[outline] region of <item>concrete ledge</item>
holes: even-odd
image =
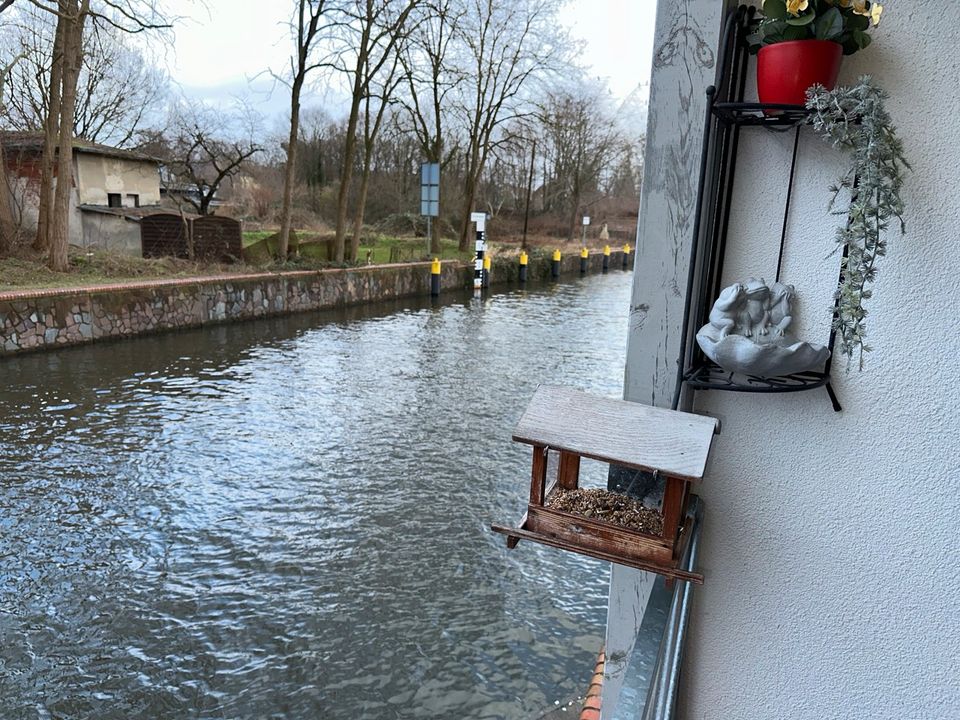
[[[165,331],[414,296],[430,295],[430,262],[421,262],[325,270],[214,276],[101,285],[73,288],[12,291],[0,293],[0,356]],[[448,260],[441,265],[441,292],[472,288],[474,266]],[[516,258],[494,259],[491,271],[491,284],[518,282],[519,269]],[[551,277],[551,258],[531,258],[527,273],[531,282]],[[580,258],[575,255],[562,258],[562,274],[579,273]],[[603,257],[598,253],[588,258],[590,272],[600,272]],[[610,270],[619,270],[622,265],[622,252],[611,253]]]

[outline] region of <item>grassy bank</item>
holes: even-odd
[[[312,246],[311,251],[282,264],[271,260],[269,254],[261,255],[259,262],[242,262],[230,264],[203,263],[171,258],[146,259],[102,251],[88,252],[77,250],[70,254],[70,272],[57,274],[46,267],[44,258],[25,251],[18,257],[0,258],[0,291],[70,287],[164,279],[172,279],[221,274],[247,274],[268,271],[320,269],[337,266],[326,259],[326,253],[315,253],[318,246],[327,236],[303,233],[300,237]],[[425,238],[401,237],[379,234],[367,235],[358,255],[358,264],[384,264],[394,262],[411,262],[432,258],[427,251]],[[534,256],[560,248],[566,254],[578,251],[580,246],[548,238],[537,238],[528,252]],[[474,256],[473,250],[460,253],[455,240],[443,239],[440,259],[470,262]],[[274,236],[274,230],[244,232],[243,239],[245,248]],[[509,243],[490,243],[490,255],[519,253],[519,244]]]
[[[369,233],[364,235],[358,252],[358,262],[378,264],[393,262],[410,262],[430,258],[426,238],[396,236],[379,233]],[[260,230],[243,232],[243,248],[249,248],[258,244],[266,244],[273,248],[272,240],[277,230]],[[319,243],[333,242],[334,234],[306,231],[297,231],[298,241],[311,248]],[[471,252],[459,253],[456,240],[442,239],[440,259],[468,259],[473,256]],[[320,254],[311,250],[309,254],[315,256]]]

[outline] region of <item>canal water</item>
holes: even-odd
[[[608,575],[606,564],[525,542],[509,553],[488,524],[519,519],[528,496],[529,450],[510,441],[512,428],[538,383],[558,383],[617,397],[622,389],[631,274],[619,273],[492,295],[481,301],[460,295],[435,304],[418,300],[204,329],[3,360],[0,373],[0,718],[305,718],[530,719],[585,690],[602,640]]]

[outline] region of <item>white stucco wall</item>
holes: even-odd
[[[155,205],[160,203],[159,175],[156,162],[122,158],[110,157],[94,153],[76,152],[75,156],[79,202],[83,204],[107,205],[109,193],[121,193],[123,206],[133,206],[127,194],[138,194],[140,206]]]
[[[845,372],[842,360],[835,364],[835,385],[844,412],[833,413],[824,391],[762,396],[733,393],[698,393],[695,408],[722,419],[723,426],[702,492],[707,508],[701,556],[707,584],[696,590],[681,691],[680,717],[730,720],[769,718],[960,718],[960,501],[960,383],[957,317],[960,306],[960,243],[958,237],[960,166],[960,4],[915,0],[907,4],[891,1],[872,47],[844,61],[841,84],[869,71],[892,95],[889,105],[914,168],[905,187],[908,235],[892,234],[869,307],[869,342],[875,347],[863,372]],[[827,188],[845,159],[805,130],[783,278],[797,286],[802,302],[801,335],[824,339],[838,259],[829,257],[837,218],[826,216]],[[779,225],[792,137],[746,129],[741,148],[726,270],[728,280],[775,273]]]

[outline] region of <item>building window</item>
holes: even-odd
[[[108,207],[115,208],[122,207],[122,199],[120,193],[108,193],[107,200],[108,198]]]
[[[137,194],[127,194],[127,206],[130,207],[139,208],[140,204],[139,195]]]

